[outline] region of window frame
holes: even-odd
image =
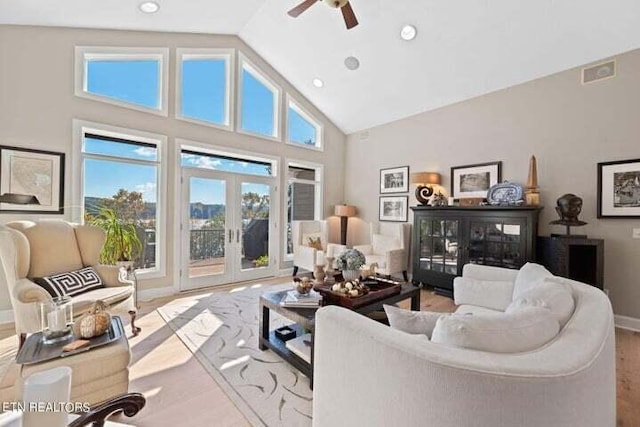
[[[152,114],[168,117],[168,98],[169,92],[168,88],[169,70],[169,48],[139,47],[113,47],[91,46],[75,46],[75,96]],[[87,92],[87,62],[93,59],[122,60],[156,60],[160,61],[158,90],[160,104],[159,108],[151,108]]]
[[[282,208],[284,213],[282,232],[283,243],[282,248],[282,257],[283,261],[293,261],[293,253],[289,254],[287,251],[288,246],[287,235],[287,221],[288,211],[287,207],[288,195],[288,188],[291,183],[313,184],[315,188],[314,220],[321,220],[323,215],[324,197],[324,165],[320,163],[316,163],[307,161],[289,158],[285,158],[283,164],[284,170],[283,174],[285,178],[284,188],[282,194],[283,204]],[[292,178],[288,176],[289,167],[296,167],[315,170],[316,174],[315,180]]]
[[[84,223],[84,159],[94,159],[144,165],[156,164],[157,168],[156,207],[156,264],[155,268],[142,269],[135,271],[140,279],[166,278],[167,247],[166,243],[167,229],[167,186],[167,152],[168,138],[164,135],[81,120],[73,119],[72,183],[72,204],[71,217],[73,222]],[[93,134],[147,144],[154,144],[157,148],[157,161],[148,161],[91,153],[83,153],[85,134]]]
[[[318,151],[324,151],[324,143],[323,139],[324,133],[324,127],[321,121],[315,118],[308,110],[301,106],[299,102],[287,92],[286,101],[286,106],[284,126],[285,126],[285,143],[297,147]],[[290,117],[289,110],[291,108],[316,129],[316,144],[312,146],[297,142],[291,141],[289,131],[289,121]]]
[[[235,123],[235,79],[235,59],[236,53],[235,49],[229,48],[176,48],[176,78],[175,83],[176,87],[175,102],[175,118],[187,122],[229,131],[233,131]],[[189,59],[224,59],[226,63],[225,68],[226,79],[225,80],[225,108],[226,124],[219,124],[191,117],[183,116],[181,112],[182,102],[182,65],[186,56]]]
[[[236,132],[242,134],[256,137],[278,142],[282,142],[282,114],[281,110],[283,89],[279,85],[249,59],[243,52],[239,52],[238,56],[237,87],[237,107]],[[266,87],[274,93],[274,108],[273,127],[275,134],[270,136],[242,129],[242,119],[243,75],[245,67],[250,74]]]

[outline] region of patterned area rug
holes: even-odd
[[[264,351],[258,350],[259,297],[262,293],[286,289],[291,285],[250,285],[229,290],[220,291],[177,299],[156,310],[223,389],[251,423],[256,426],[311,426],[312,391],[309,387],[309,379],[269,350]],[[290,322],[272,312],[271,328],[277,328]]]

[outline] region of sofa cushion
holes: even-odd
[[[459,305],[455,311],[456,314],[491,314],[502,313],[502,310],[497,310],[484,307],[480,306],[463,304]]]
[[[72,297],[96,289],[104,287],[101,279],[93,267],[87,267],[79,270],[47,276],[40,278],[35,278],[34,282],[42,287],[53,297],[60,297],[66,295]]]
[[[454,299],[457,305],[465,304],[476,305],[502,311],[506,309],[512,301],[513,282],[507,281],[479,280],[465,277],[456,277],[454,280]]]
[[[90,291],[74,297],[72,300],[74,317],[88,310],[96,300],[101,300],[110,306],[113,306],[125,300],[133,295],[134,290],[134,286],[118,286],[114,287],[106,287]]]
[[[430,338],[433,330],[438,319],[442,316],[448,316],[452,313],[448,313],[425,311],[418,311],[408,310],[385,304],[383,307],[388,318],[389,322],[391,328],[411,334],[420,334],[425,335]]]
[[[459,347],[497,353],[512,353],[529,351],[540,347],[554,338],[559,330],[559,325],[555,316],[547,308],[533,307],[527,307],[519,310],[506,313],[462,315],[456,314],[438,319],[431,338],[433,342]]]
[[[510,312],[521,309],[524,307],[543,307],[548,309],[556,316],[561,328],[565,325],[573,314],[575,303],[572,294],[571,288],[567,285],[558,281],[554,278],[547,278],[540,284],[534,288],[527,291],[514,301],[507,307],[506,312]]]
[[[539,285],[547,278],[552,278],[553,276],[546,268],[541,265],[533,263],[527,263],[521,267],[516,277],[513,293],[513,301],[529,290]]]
[[[374,254],[383,254],[390,250],[396,249],[400,249],[401,247],[400,243],[397,237],[393,236],[389,236],[380,234],[372,234],[372,249]]]

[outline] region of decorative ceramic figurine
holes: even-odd
[[[325,275],[324,266],[322,265],[316,265],[314,271],[315,284],[317,285],[321,285],[324,283]]]
[[[540,199],[537,178],[537,161],[536,157],[532,155],[530,160],[529,171],[526,187],[525,195],[526,205],[538,206],[540,203]]]
[[[434,206],[447,206],[447,198],[440,192],[438,192],[438,193],[432,196],[431,205]]]

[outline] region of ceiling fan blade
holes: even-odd
[[[305,0],[305,1],[288,11],[288,14],[293,17],[297,17],[302,13],[305,11],[319,0]]]
[[[350,29],[358,25],[358,21],[352,8],[349,2],[348,1],[341,9],[343,16],[347,29]]]

